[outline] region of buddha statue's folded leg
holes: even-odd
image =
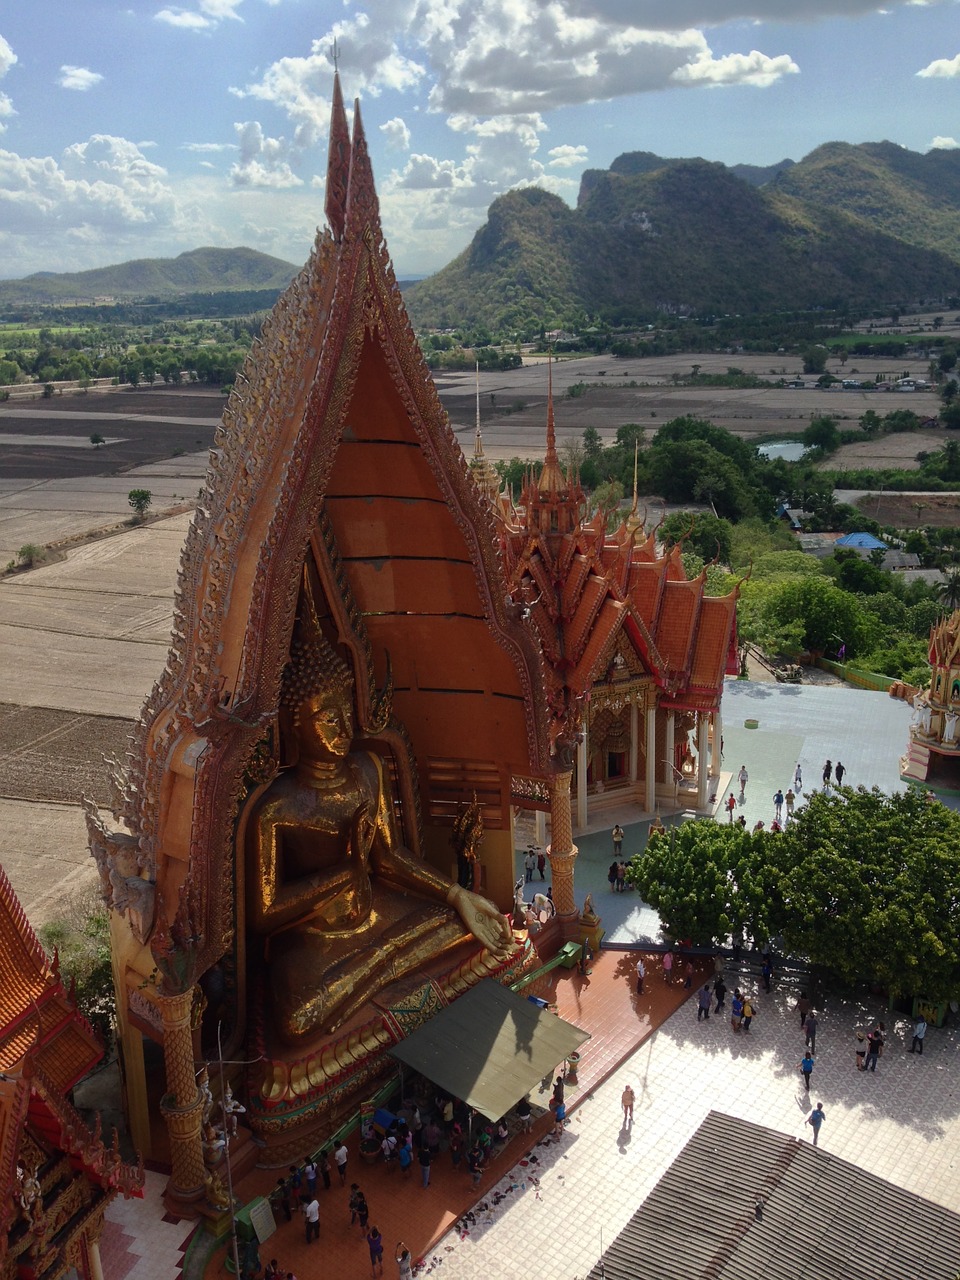
[[[413,911],[390,921],[375,920],[347,935],[333,935],[327,930],[313,928],[308,924],[276,936],[271,943],[269,992],[277,1027],[282,1038],[291,1044],[318,1033],[334,1032],[381,989],[423,967],[448,948],[471,938],[459,917],[446,906],[417,902]]]

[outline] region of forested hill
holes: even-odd
[[[202,248],[183,253],[172,259],[141,259],[77,273],[38,273],[22,279],[0,281],[0,305],[25,302],[90,301],[102,297],[124,299],[149,297],[167,298],[186,293],[284,289],[299,269],[284,261],[248,248],[239,247],[230,249]]]
[[[612,322],[642,320],[657,311],[746,312],[815,307],[878,305],[960,291],[960,213],[949,209],[953,164],[897,149],[883,170],[887,201],[878,203],[888,221],[835,200],[803,195],[807,162],[816,168],[823,191],[831,188],[822,154],[842,144],[831,144],[795,165],[785,161],[764,171],[752,167],[746,179],[724,165],[696,159],[667,160],[642,152],[619,157],[610,170],[585,172],[576,210],[552,194],[533,188],[509,192],[495,201],[470,247],[443,270],[404,293],[415,322],[443,327],[481,322],[496,330],[540,324],[550,328],[581,312]],[[943,230],[936,246],[895,209],[931,209],[938,198],[944,229],[956,217],[953,239]],[[876,174],[891,143],[844,149],[865,155]],[[912,171],[916,169],[930,175],[922,184]]]

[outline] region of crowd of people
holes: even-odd
[[[773,832],[781,832],[795,816],[795,810],[804,792],[801,763],[797,762],[792,784],[785,791],[779,786],[772,797],[773,816],[768,827]],[[749,774],[745,765],[741,765],[737,778],[739,785],[739,797],[732,789],[723,804],[729,824],[737,825],[745,829],[748,823],[744,814],[736,816],[738,808],[744,807],[746,796],[746,787],[749,780]],[[824,792],[829,794],[833,785],[841,787],[847,771],[840,760],[834,766],[831,760],[826,759],[822,772],[822,781]],[[756,832],[767,829],[764,820],[758,820],[751,829]]]
[[[472,1111],[463,1101],[439,1093],[428,1110],[411,1098],[386,1126],[367,1123],[361,1133],[361,1150],[375,1155],[389,1171],[399,1171],[400,1180],[413,1180],[413,1166],[418,1167],[420,1187],[429,1188],[431,1169],[444,1150],[449,1155],[453,1168],[467,1172],[475,1187],[515,1134],[529,1134],[534,1124],[533,1108],[528,1098],[521,1099],[510,1116],[493,1123]],[[307,1245],[321,1238],[320,1188],[325,1192],[347,1185],[351,1153],[342,1139],[304,1157],[302,1163],[290,1166],[286,1176],[279,1177],[270,1199],[276,1217],[282,1222],[291,1223],[296,1215],[301,1217]],[[359,1182],[350,1182],[346,1209],[349,1227],[368,1245],[372,1277],[383,1275],[384,1241]],[[553,1137],[558,1142],[565,1123],[564,1079],[558,1076],[550,1103],[554,1121]],[[413,1259],[402,1240],[394,1252],[401,1279],[412,1275]],[[263,1269],[264,1280],[297,1280],[293,1272],[284,1269],[274,1258]]]

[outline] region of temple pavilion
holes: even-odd
[[[49,961],[30,925],[4,871],[0,867],[0,1185],[5,1191],[0,1207],[0,1277],[4,1280],[55,1280],[72,1268],[83,1280],[103,1280],[98,1250],[105,1210],[115,1195],[136,1196],[142,1193],[143,1170],[122,1161],[114,1134],[112,1145],[104,1144],[98,1124],[88,1128],[70,1101],[70,1090],[103,1058],[103,1046],[91,1026],[77,1012],[60,977],[56,961]]]

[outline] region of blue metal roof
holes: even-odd
[[[876,548],[887,549],[887,544],[873,535],[865,532],[853,532],[836,540],[835,546],[844,547],[851,547],[871,550]]]

